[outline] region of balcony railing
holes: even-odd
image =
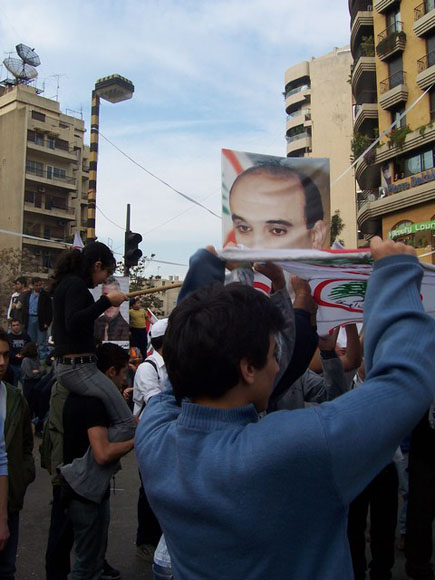
[[[298,110],[294,112],[287,115],[287,120],[289,121],[294,119],[300,116],[304,115],[306,116],[311,115],[311,109],[307,108],[303,108],[305,109]]]
[[[352,24],[355,19],[358,12],[363,11],[372,11],[373,9],[373,0],[357,0],[357,1],[353,3],[351,12]]]
[[[397,71],[396,73],[384,80],[380,84],[380,93],[383,94],[389,90],[401,84],[406,84],[406,75],[405,71]]]
[[[302,91],[308,90],[312,87],[310,85],[306,84],[305,84],[289,90],[285,92],[285,98],[287,99],[288,97],[298,93]]]
[[[291,143],[298,140],[305,138],[310,138],[311,136],[308,132],[304,131],[304,132],[296,134],[297,135],[287,136],[286,135],[286,139],[287,143]]]
[[[385,193],[381,187],[376,189],[364,190],[359,192],[357,202],[359,210],[365,205],[370,202],[375,201],[384,197],[385,197]]]
[[[431,66],[435,65],[435,49],[417,61],[418,74],[422,72]]]
[[[64,213],[70,215],[74,215],[75,211],[73,207],[57,205],[46,201],[43,208],[41,203],[37,203],[25,201],[25,208],[44,209],[50,211],[56,211]]]
[[[397,50],[404,50],[406,41],[406,35],[403,29],[403,22],[399,21],[395,21],[386,28],[385,30],[378,34],[378,43],[376,47],[376,53],[381,58],[394,52]]]
[[[435,8],[435,0],[425,0],[425,2],[424,2],[415,8],[414,9],[414,21],[418,20]]]
[[[374,57],[375,55],[375,48],[374,43],[372,44],[360,45],[356,52],[355,51],[354,60],[355,64],[361,57]]]
[[[375,103],[377,103],[377,91],[375,90],[369,89],[365,89],[359,92],[358,91],[357,102],[358,100],[357,105]]]
[[[26,173],[38,176],[43,178],[56,180],[63,181],[67,183],[75,185],[76,183],[76,179],[72,177],[68,176],[56,175],[51,171],[47,171],[42,169],[26,166]]]
[[[37,140],[28,138],[28,142],[54,151],[60,151],[71,154],[77,154],[77,150],[72,147],[60,147],[50,140],[46,139]]]

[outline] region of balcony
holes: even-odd
[[[46,201],[44,207],[41,207],[41,205],[34,202],[27,202],[27,200],[24,204],[24,210],[29,211],[43,215],[72,220],[76,219],[75,218],[75,208],[66,206],[62,207],[57,206]]]
[[[356,91],[356,87],[364,75],[368,75],[372,76],[372,83],[368,84],[374,84],[375,82],[376,69],[374,49],[374,44],[372,45],[361,45],[355,54],[352,76],[352,87],[354,94]],[[367,79],[364,85],[367,85]]]
[[[414,19],[413,30],[416,35],[420,37],[424,37],[429,33],[435,28],[435,0],[427,0],[421,4],[414,9]]]
[[[305,151],[303,152],[311,151],[312,146],[312,142],[311,135],[308,131],[304,131],[296,135],[286,137],[287,145],[287,155],[291,155],[293,153],[297,151]]]
[[[301,104],[301,105],[310,102],[311,94],[311,86],[305,83],[304,85],[290,90],[285,93],[285,105],[287,111],[294,109],[295,106]]]
[[[388,9],[388,8],[392,7],[397,4],[397,0],[374,0],[373,8],[380,14],[385,13]]]
[[[300,110],[293,114],[287,115],[286,129],[288,136],[291,130],[300,125],[304,127],[312,126],[311,115],[311,111],[308,107],[307,109]]]
[[[76,178],[69,176],[56,175],[51,171],[49,171],[37,168],[26,166],[26,174],[27,178],[38,183],[51,184],[71,190],[76,188]]]
[[[383,109],[388,110],[408,100],[408,88],[406,84],[406,73],[403,71],[397,71],[397,72],[380,83],[380,92],[379,103]]]
[[[416,79],[417,84],[422,91],[426,90],[429,87],[435,82],[435,50],[429,53],[417,61],[417,69],[418,73]]]
[[[357,215],[357,222],[359,227],[363,233],[371,233],[377,223],[381,220],[383,215],[389,213],[403,211],[410,207],[424,203],[433,202],[433,181],[427,181],[423,183],[419,183],[417,176],[414,176],[394,182],[388,189],[397,189],[397,192],[390,193],[382,188],[379,188],[379,195],[373,192],[373,196],[360,206]]]
[[[363,103],[355,106],[354,131],[360,132],[363,125],[371,120],[378,121],[378,107],[377,103]]]
[[[379,166],[377,161],[376,148],[374,148],[358,162],[355,168],[355,176],[361,189],[365,190],[378,188],[380,184],[380,177]],[[355,155],[356,159],[360,155]]]
[[[357,17],[359,12],[373,12],[373,0],[349,0],[349,10],[351,17],[351,27],[352,27]]]
[[[351,49],[354,54],[354,48],[358,45],[358,41],[365,31],[366,35],[367,34],[373,33],[373,11],[359,11],[353,21],[351,31]]]
[[[394,55],[405,50],[406,42],[406,35],[403,29],[403,23],[399,21],[393,23],[378,35],[378,43],[376,47],[376,53],[381,61],[387,60]]]
[[[77,162],[78,159],[77,150],[70,146],[60,147],[56,144],[56,139],[46,138],[32,138],[32,136],[28,136],[27,147],[33,150],[50,156],[50,158],[56,157],[64,161]]]

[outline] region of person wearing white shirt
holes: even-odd
[[[140,364],[136,372],[133,389],[134,414],[140,420],[143,410],[151,398],[164,390],[167,377],[165,363],[162,355],[163,347],[163,341],[168,322],[168,318],[157,321],[153,324],[150,331],[153,354],[146,358],[144,362]],[[141,479],[141,485],[139,489],[138,508],[138,525],[136,539],[136,553],[137,557],[151,564],[153,560],[155,550],[162,534],[160,526],[148,503]]]
[[[167,374],[164,360],[162,354],[163,340],[167,325],[168,319],[167,318],[158,321],[152,325],[151,332],[151,343],[154,350],[153,354],[146,358],[144,362],[139,365],[134,379],[133,396],[134,407],[133,414],[140,417],[141,413],[148,402],[154,395],[158,394],[164,390],[167,378]]]

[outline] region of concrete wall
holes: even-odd
[[[331,183],[349,167],[350,163],[351,150],[350,145],[353,133],[352,106],[351,86],[348,82],[351,64],[353,60],[349,49],[346,47],[310,61],[310,71],[312,94],[311,100],[312,130],[312,157],[330,157]],[[331,217],[338,208],[346,226],[340,236],[344,241],[347,248],[357,248],[356,205],[355,179],[353,169],[347,175],[331,188]]]

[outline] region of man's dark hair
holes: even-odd
[[[27,357],[33,359],[37,358],[38,354],[38,347],[36,343],[35,342],[31,342],[24,345],[20,352],[21,353],[23,357]]]
[[[163,346],[164,338],[164,334],[163,336],[155,337],[156,338],[151,338],[151,343],[152,347],[156,350],[158,350]]]
[[[185,397],[193,398],[203,396],[218,399],[239,382],[240,376],[240,360],[245,357],[257,369],[263,368],[266,363],[270,342],[270,334],[282,329],[284,325],[282,314],[266,296],[249,286],[238,284],[224,285],[217,283],[198,290],[190,295],[179,304],[170,315],[163,345],[163,354],[169,378],[178,403]]]
[[[120,283],[118,279],[115,276],[111,275],[103,282],[103,286],[115,285],[119,290],[120,288]]]
[[[20,276],[14,280],[14,283],[20,283],[24,286],[27,286],[27,278],[24,276]]]
[[[39,277],[33,277],[32,276],[31,281],[32,284],[37,283],[42,281],[43,280]]]
[[[296,176],[300,181],[304,190],[305,200],[305,218],[307,229],[312,229],[317,221],[324,219],[324,214],[321,196],[318,188],[312,179],[298,169],[277,163],[265,163],[250,167],[238,176],[233,183],[230,191],[230,195],[237,184],[247,175],[262,175],[264,174],[285,179]]]
[[[128,364],[129,360],[129,353],[117,344],[111,343],[105,343],[99,345],[96,350],[97,359],[97,367],[101,372],[105,373],[109,368],[113,366],[118,374],[122,368]]]

